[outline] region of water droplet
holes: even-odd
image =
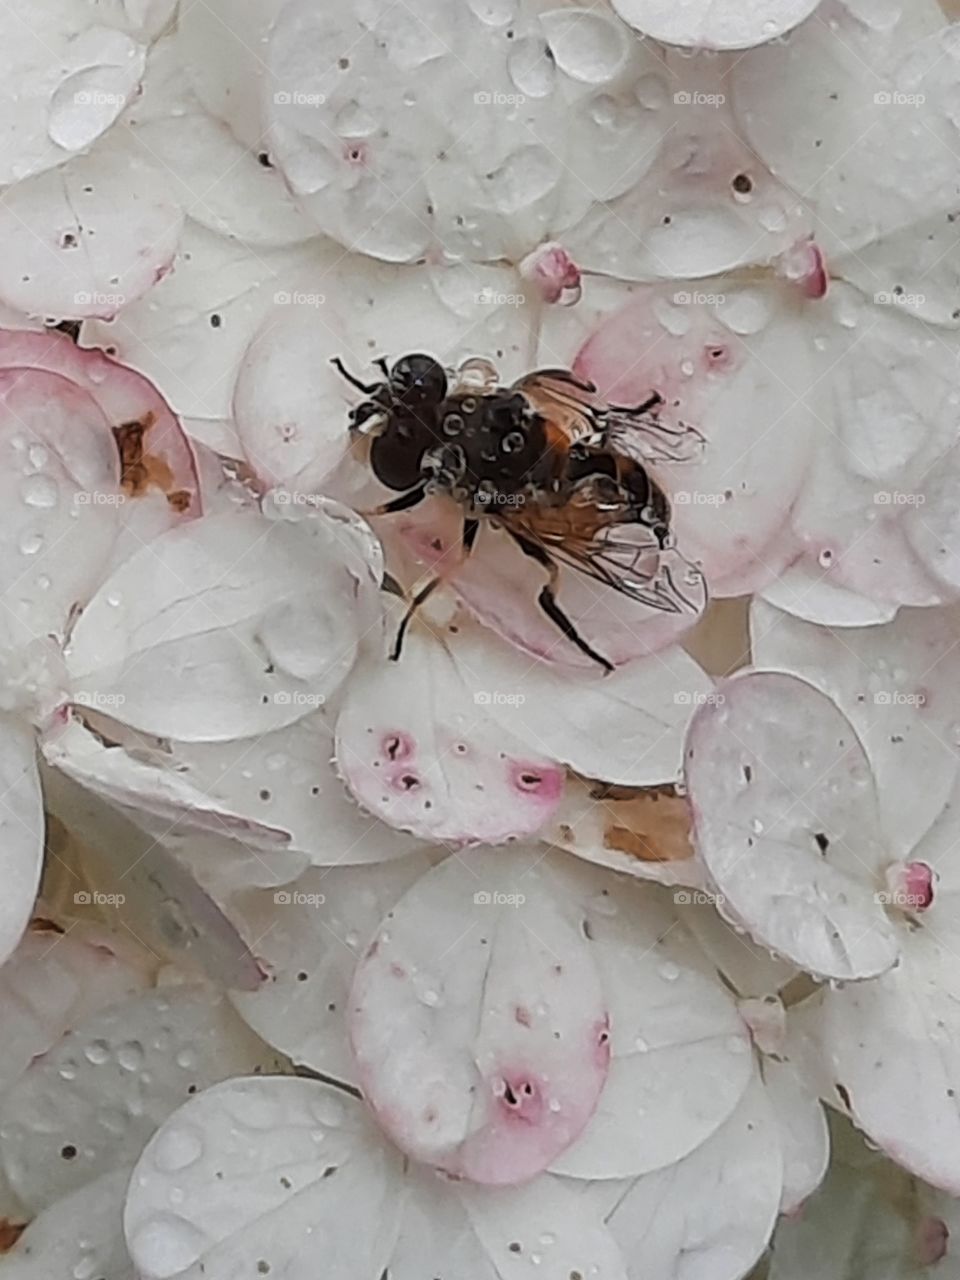
[[[158,1213],[142,1224],[134,1234],[132,1252],[141,1266],[148,1272],[159,1275],[172,1275],[191,1267],[208,1241],[205,1233],[182,1217],[171,1213]]]
[[[37,444],[29,446],[28,453],[29,464],[39,471],[44,466],[48,459],[49,455],[47,450],[44,446]]]
[[[750,821],[750,828],[753,833],[759,835],[764,831],[764,823],[759,818],[755,817]]]
[[[101,1039],[97,1039],[90,1042],[84,1049],[84,1054],[88,1061],[95,1065],[101,1065],[107,1062],[111,1056],[111,1047],[108,1041]]]
[[[661,977],[666,981],[674,981],[680,977],[680,969],[674,962],[667,962],[660,966],[659,972]]]
[[[194,1126],[178,1123],[161,1131],[156,1140],[153,1151],[153,1160],[159,1170],[170,1173],[182,1170],[196,1163],[203,1155],[203,1144],[201,1132]]]
[[[527,37],[519,41],[509,54],[507,61],[507,71],[514,86],[523,94],[532,98],[544,98],[553,90],[556,78],[556,68],[545,41],[537,38]]]
[[[37,474],[27,477],[21,487],[21,495],[25,503],[29,506],[48,509],[57,505],[59,498],[59,489],[55,481],[49,476]]]
[[[124,1070],[137,1071],[143,1064],[144,1054],[142,1045],[138,1041],[132,1040],[126,1042],[119,1046],[116,1056],[119,1064]]]
[[[45,540],[42,534],[35,532],[26,532],[21,535],[19,543],[19,548],[22,554],[30,556],[35,554],[41,550],[44,545]]]
[[[176,1066],[184,1070],[191,1070],[197,1066],[197,1055],[195,1051],[187,1046],[179,1050],[175,1057]]]

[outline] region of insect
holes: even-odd
[[[483,522],[503,529],[522,551],[544,569],[547,578],[537,598],[541,609],[572,644],[609,672],[614,666],[585,640],[557,600],[558,576],[564,565],[654,609],[673,613],[696,612],[700,572],[685,562],[680,582],[663,553],[672,547],[669,500],[648,469],[649,462],[683,460],[695,456],[704,440],[692,426],[671,427],[657,420],[663,397],[655,392],[635,407],[601,404],[594,386],[564,369],[543,369],[526,375],[510,386],[500,386],[494,367],[483,359],[468,360],[454,373],[427,354],[404,355],[391,366],[378,359],[383,381],[362,383],[335,358],[336,369],[367,398],[350,410],[351,433],[370,439],[369,464],[376,478],[399,495],[368,514],[379,515],[410,509],[429,496],[442,493],[455,501],[463,513],[462,550],[469,555]],[[435,577],[415,595],[401,624],[391,658],[398,659],[409,620],[441,581]]]

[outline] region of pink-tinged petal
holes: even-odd
[[[38,919],[27,931],[19,945],[0,970],[0,1014],[5,1032],[0,1058],[0,1091],[5,1093],[33,1061],[42,1057],[70,1028],[105,1007],[137,995],[150,984],[154,957],[136,950],[118,936],[98,927],[74,923],[68,934]]]
[[[375,623],[378,601],[367,526],[334,503],[280,514],[237,511],[174,528],[129,558],[105,583],[78,621],[66,653],[75,699],[84,692],[88,706],[98,701],[118,720],[144,732],[183,740],[218,741],[259,734],[297,721],[331,695],[352,668],[360,636]]]
[[[317,1272],[318,1249],[330,1268],[344,1276],[381,1276],[389,1260],[397,1235],[404,1198],[399,1192],[403,1170],[399,1155],[380,1142],[360,1103],[338,1090],[311,1080],[287,1078],[240,1078],[222,1083],[192,1099],[171,1117],[147,1145],[132,1175],[124,1215],[124,1231],[138,1277],[153,1280],[204,1275],[205,1280],[234,1280],[245,1271],[295,1280],[310,1280]]]
[[[64,431],[65,438],[58,449],[86,450],[85,470],[73,472],[87,486],[73,498],[75,507],[111,508],[119,487],[121,537],[111,556],[114,565],[140,543],[146,542],[168,528],[201,514],[199,477],[193,448],[166,401],[146,378],[98,351],[80,349],[63,333],[0,332],[0,369],[20,370],[28,369],[56,375],[66,380],[78,394],[87,394],[101,410],[107,430],[99,429],[97,441],[73,438],[79,430],[73,415]],[[78,520],[89,514],[79,510]]]
[[[408,632],[399,663],[377,655],[346,685],[336,726],[336,767],[354,798],[368,811],[392,826],[422,838],[461,845],[492,844],[535,833],[549,820],[562,799],[567,774],[545,749],[532,747],[490,716],[488,707],[469,689],[447,649],[417,625]]]
[[[575,369],[596,383],[607,402],[637,405],[656,390],[666,402],[658,416],[668,427],[691,425],[706,438],[698,461],[654,465],[653,471],[672,501],[672,521],[680,551],[700,565],[711,588],[739,576],[735,589],[740,590],[745,569],[755,573],[754,588],[772,579],[799,549],[780,537],[804,481],[815,436],[815,420],[804,399],[813,379],[813,357],[787,303],[772,292],[747,287],[711,294],[682,290],[643,290],[625,308],[609,316],[581,349]]]
[[[960,589],[960,522],[956,504],[952,499],[960,479],[960,447],[954,447],[928,470],[922,488],[912,492],[913,501],[903,515],[903,531],[910,550],[935,583],[934,590],[940,588],[939,598],[956,599]]]
[[[103,1175],[54,1203],[34,1218],[12,1249],[3,1255],[3,1265],[11,1280],[44,1280],[53,1275],[72,1276],[89,1268],[91,1276],[102,1276],[111,1280],[134,1280],[122,1230],[122,1210],[131,1170],[125,1166]]]
[[[754,1064],[750,1037],[733,1000],[704,960],[693,937],[676,926],[676,916],[650,886],[612,883],[606,873],[573,865],[567,876],[568,894],[581,916],[581,929],[590,942],[609,1008],[612,1064],[595,1112],[580,1137],[550,1165],[553,1172],[583,1179],[630,1177],[674,1164],[710,1138],[735,1110],[751,1080]]]
[[[814,1092],[791,1065],[766,1057],[761,1066],[765,1090],[775,1114],[783,1160],[783,1183],[780,1210],[783,1214],[794,1214],[820,1185],[826,1175],[830,1160],[830,1138],[824,1108]]]
[[[43,863],[45,822],[33,731],[29,725],[4,714],[0,719],[0,841],[4,890],[0,906],[0,964],[14,952],[27,928],[37,895]]]
[[[852,725],[829,698],[795,676],[762,672],[737,677],[721,685],[722,700],[699,710],[688,736],[686,775],[694,813],[696,846],[723,898],[723,913],[744,926],[757,941],[813,973],[839,979],[874,977],[892,967],[899,953],[898,933],[877,898],[886,847],[881,831],[875,783],[866,753]]]
[[[235,993],[232,998],[236,1010],[257,1033],[296,1062],[335,1079],[355,1083],[355,1066],[347,1043],[346,1022],[349,989],[357,962],[383,918],[401,896],[430,868],[430,861],[422,851],[384,866],[312,869],[281,889],[242,891],[230,897],[230,912],[256,944],[257,956],[268,978],[256,993]]]
[[[447,626],[448,649],[473,700],[508,732],[535,750],[588,777],[630,786],[645,786],[676,781],[682,766],[683,735],[695,707],[712,696],[713,680],[678,646],[622,666],[609,675],[585,672],[576,679],[546,663],[533,662],[480,627],[458,619]]]
[[[710,49],[743,49],[753,47],[782,36],[807,18],[817,7],[819,0],[762,0],[745,7],[736,0],[693,0],[678,4],[670,0],[614,0],[614,8],[624,20],[643,34],[665,43],[686,47]]]
[[[954,1196],[960,1193],[960,1125],[955,1098],[960,1087],[960,1056],[957,1051],[956,1009],[958,998],[956,966],[956,931],[951,919],[942,927],[932,908],[928,927],[905,935],[904,956],[897,967],[873,982],[846,986],[825,994],[818,1027],[818,1040],[834,1085],[834,1095],[875,1145],[902,1167]],[[956,897],[952,897],[948,915],[956,910]]]
[[[788,40],[770,43],[735,64],[727,82],[739,128],[762,162],[812,204],[828,252],[853,250],[937,210],[955,207],[955,153],[958,138],[952,105],[957,79],[957,50],[937,4],[919,3],[887,11],[882,18],[855,2],[826,0],[813,20],[802,25]]]
[[[57,171],[41,174],[9,189],[0,208],[0,233],[8,250],[0,266],[0,295],[6,303],[33,315],[58,318],[112,317],[152,287],[160,274],[168,269],[175,253],[183,223],[182,209],[172,197],[161,170],[150,165],[122,139],[104,143],[89,154],[71,159]]]
[[[24,648],[48,634],[64,634],[73,605],[89,596],[101,579],[119,527],[119,458],[107,422],[92,397],[60,375],[32,368],[0,367],[0,447],[4,518],[0,530],[0,585],[4,601],[0,629],[10,645]],[[39,334],[22,334],[23,340],[42,344],[49,340]]]
[[[749,1273],[768,1245],[775,1226],[781,1191],[783,1161],[774,1114],[759,1078],[755,1078],[733,1115],[704,1143],[682,1161],[629,1182],[613,1181],[586,1187],[583,1194],[602,1211],[609,1229],[629,1262],[629,1280],[661,1277],[679,1280],[738,1280]]]
[[[274,1065],[273,1056],[241,1021],[221,994],[190,985],[148,992],[92,1015],[74,1028],[36,1062],[4,1096],[0,1108],[4,1167],[18,1196],[29,1209],[38,1211],[120,1164],[132,1164],[156,1127],[193,1093],[233,1074]]]
[[[705,886],[706,878],[702,863],[695,858],[691,838],[692,820],[688,801],[671,787],[643,789],[622,789],[570,779],[563,800],[549,826],[542,833],[544,840],[599,866],[668,885]]]
[[[471,865],[452,857],[421,879],[385,918],[357,970],[350,998],[350,1034],[362,1088],[381,1124],[402,1150],[419,1160],[475,1182],[503,1185],[527,1181],[556,1159],[583,1130],[595,1108],[609,1065],[608,1015],[592,950],[567,902],[566,887],[539,852],[489,851]]]
[[[754,659],[760,666],[792,672],[825,691],[848,717],[863,744],[876,777],[887,859],[907,860],[948,801],[957,776],[958,764],[952,749],[960,729],[960,654],[956,649],[957,609],[903,609],[888,625],[848,626],[832,630],[800,621],[759,602],[752,607],[751,626]]]

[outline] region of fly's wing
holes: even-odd
[[[668,424],[659,417],[662,401],[650,408],[607,405],[596,412],[603,431],[606,443],[614,450],[641,463],[650,464],[669,462],[694,462],[701,456],[706,440],[697,427],[684,423]]]
[[[702,573],[673,546],[661,547],[652,531],[641,523],[611,521],[591,530],[577,531],[575,518],[564,528],[558,527],[555,512],[545,518],[527,506],[498,513],[498,519],[509,530],[539,545],[557,562],[649,607],[666,613],[698,615],[706,605],[706,588]]]
[[[513,383],[513,389],[522,393],[548,424],[558,430],[569,444],[594,438],[599,439],[602,428],[595,405],[595,388],[592,383],[581,381],[565,369],[544,369],[526,375]]]

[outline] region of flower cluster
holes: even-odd
[[[600,0],[588,6],[521,0],[39,0],[7,30],[0,256],[0,707],[0,1277],[142,1280],[332,1277],[605,1280],[740,1280],[762,1262],[776,1280],[847,1274],[856,1239],[868,1239],[873,1278],[948,1273],[960,1188],[960,267],[960,27],[936,0]],[[646,476],[648,505],[611,533],[603,487],[573,511],[555,500],[538,544],[535,490],[481,489],[469,514],[434,482],[404,506],[372,463],[384,414],[363,400],[407,352],[427,352],[475,399],[540,369],[571,372],[535,385],[553,448],[582,422],[606,423],[603,448]]]

